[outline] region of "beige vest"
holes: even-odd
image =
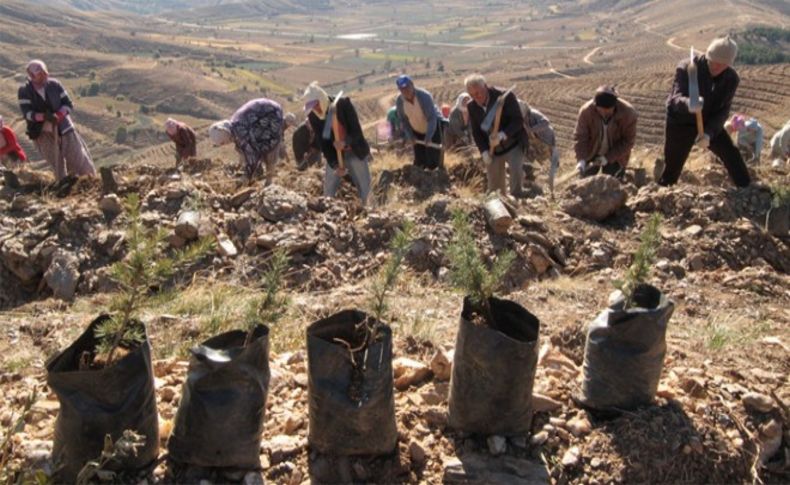
[[[412,103],[408,102],[404,97],[403,101],[404,113],[413,131],[425,135],[427,132],[427,119],[426,119],[418,99],[415,94],[414,102]]]

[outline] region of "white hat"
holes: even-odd
[[[26,72],[31,73],[36,73],[41,71],[49,75],[46,64],[41,60],[35,59],[30,61],[29,61],[26,68]]]
[[[322,109],[325,113],[329,102],[329,96],[319,85],[317,81],[314,81],[308,85],[303,95],[304,107],[306,113],[312,110],[317,104],[321,106]]]
[[[227,144],[231,142],[233,138],[230,126],[230,120],[225,120],[212,124],[209,129],[209,137],[214,146],[218,146]]]
[[[171,135],[175,135],[178,126],[178,122],[172,118],[168,118],[165,122],[164,127],[165,125],[166,132]]]

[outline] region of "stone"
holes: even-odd
[[[704,398],[707,394],[705,382],[702,378],[694,376],[688,376],[682,378],[679,383],[679,387],[690,396],[697,398]]]
[[[519,436],[515,437],[511,437],[509,438],[509,442],[514,446],[518,448],[525,449],[527,446],[527,438],[523,436]]]
[[[695,237],[699,235],[703,232],[703,230],[702,226],[694,224],[694,225],[689,226],[683,231],[685,235],[692,237]]]
[[[602,174],[581,179],[571,184],[568,189],[572,199],[562,204],[562,210],[574,217],[596,221],[603,221],[625,206],[628,197],[620,182],[616,178]]]
[[[55,297],[65,301],[71,301],[74,296],[80,276],[79,267],[79,259],[72,253],[62,250],[57,250],[44,276],[46,283],[52,290]]]
[[[533,244],[529,246],[527,254],[527,259],[538,275],[541,275],[547,272],[553,265],[553,263],[550,257],[542,247]]]
[[[261,192],[257,209],[258,213],[267,220],[273,222],[277,222],[288,219],[294,218],[307,212],[307,200],[302,196],[295,192],[275,184],[273,184],[264,188]]]
[[[196,211],[185,211],[179,215],[175,228],[175,235],[187,242],[197,239],[199,234],[200,213]]]
[[[248,200],[254,194],[256,189],[253,187],[247,187],[238,191],[232,195],[229,201],[230,205],[234,208],[238,208]]]
[[[304,423],[304,419],[302,417],[291,415],[289,415],[284,425],[284,432],[288,435],[292,435],[296,433],[299,428],[301,428]]]
[[[428,425],[434,427],[443,428],[447,425],[448,421],[448,415],[447,411],[443,408],[437,407],[433,407],[425,410],[422,415]]]
[[[588,419],[582,416],[578,416],[572,419],[567,422],[566,427],[574,436],[579,437],[584,436],[590,433],[591,429],[591,425]]]
[[[249,472],[245,474],[242,481],[242,485],[264,485],[265,482],[261,473],[256,471],[254,472]]]
[[[493,456],[497,456],[503,454],[507,451],[507,441],[505,437],[494,435],[496,436],[489,436],[487,439],[487,443],[489,451]]]
[[[548,431],[543,430],[533,435],[530,439],[530,445],[535,446],[541,446],[549,439],[549,435]]]
[[[405,357],[400,357],[393,361],[394,382],[396,389],[403,391],[407,389],[411,386],[422,382],[430,373],[429,367],[422,363]]]
[[[549,484],[549,477],[544,465],[529,460],[508,456],[492,457],[488,455],[477,453],[465,453],[461,456],[449,458],[444,461],[442,483],[447,484],[473,484],[477,485],[488,484],[502,485],[509,484]]]
[[[23,285],[28,286],[37,282],[40,275],[41,271],[35,263],[34,259],[26,249],[22,241],[18,239],[9,239],[3,244],[0,253],[4,265],[20,280]]]
[[[430,368],[433,373],[435,379],[439,381],[449,381],[451,375],[453,352],[449,352],[441,348],[439,348],[432,359],[430,364]]]
[[[166,442],[172,432],[174,424],[172,420],[168,419],[160,419],[159,424],[159,437],[162,442]]]
[[[427,454],[424,447],[418,440],[412,439],[409,444],[408,450],[411,461],[415,464],[419,466],[425,463],[427,458]]]
[[[266,445],[267,449],[268,449],[272,465],[276,465],[285,461],[301,452],[306,446],[306,440],[301,438],[284,435],[275,435]]]
[[[577,466],[579,463],[581,455],[580,449],[575,446],[568,449],[564,454],[560,463],[565,467],[571,468]]]
[[[104,196],[100,201],[99,206],[100,210],[109,215],[115,215],[119,214],[123,212],[123,206],[119,197],[116,194],[112,193]]]
[[[220,255],[224,257],[234,257],[238,255],[238,251],[233,242],[226,234],[221,233],[216,236],[217,242],[217,250]]]
[[[533,399],[532,406],[534,412],[552,412],[562,407],[561,403],[550,397],[537,393],[533,393]]]
[[[768,413],[773,409],[774,403],[771,397],[757,392],[749,392],[742,397],[742,403],[747,410],[760,412],[761,413]]]
[[[695,253],[690,256],[687,260],[688,267],[692,271],[700,271],[704,269],[705,265],[705,258],[703,254],[699,253]]]
[[[99,169],[102,182],[102,193],[106,195],[112,193],[117,192],[118,188],[118,185],[114,177],[113,172],[111,166],[103,166]]]
[[[759,458],[761,463],[766,463],[778,452],[781,446],[782,442],[783,427],[779,421],[773,419],[760,427],[759,432],[758,440],[760,444],[760,454]]]

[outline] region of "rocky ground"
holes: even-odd
[[[73,340],[106,305],[115,288],[108,266],[125,255],[123,196],[140,193],[144,224],[168,231],[167,246],[180,249],[201,236],[216,239],[216,252],[185,269],[165,285],[144,309],[153,347],[163,455],[180,396],[190,347],[224,330],[237,328],[243,303],[253,295],[270,250],[283,246],[292,256],[287,281],[292,304],[285,320],[272,330],[272,376],[261,455],[262,473],[202,471],[212,482],[279,483],[327,482],[482,483],[578,483],[641,482],[679,483],[786,482],[790,479],[790,276],[790,238],[773,236],[762,228],[772,198],[768,184],[788,183],[787,172],[758,169],[760,182],[747,189],[732,188],[722,168],[702,157],[694,161],[678,186],[664,189],[637,173],[623,185],[603,176],[558,187],[556,201],[544,194],[545,180],[529,185],[529,197],[507,202],[515,218],[504,233],[496,233],[488,224],[479,194],[483,174],[461,156],[448,156],[446,172],[424,174],[393,155],[383,155],[374,163],[375,206],[363,212],[347,186],[336,200],[320,197],[321,170],[283,170],[272,187],[242,186],[238,170],[217,160],[197,160],[178,169],[141,165],[116,170],[117,194],[105,194],[100,180],[83,180],[53,189],[41,173],[20,173],[20,187],[0,189],[0,358],[2,362],[0,419],[5,437],[13,429],[11,470],[48,470],[57,402],[44,383],[43,361]],[[516,261],[506,278],[503,293],[541,318],[540,357],[536,380],[535,416],[530,436],[462,436],[447,428],[448,379],[461,298],[449,288],[444,250],[451,236],[450,216],[457,207],[469,212],[486,258],[508,247],[516,253]],[[388,320],[394,328],[398,453],[377,459],[320,457],[307,447],[307,384],[303,330],[308,324],[341,308],[364,306],[369,279],[386,258],[388,241],[404,220],[415,221],[418,237],[407,258],[407,270],[393,298]],[[656,405],[605,419],[580,409],[571,398],[580,383],[586,326],[606,305],[613,281],[626,270],[646,219],[656,211],[663,213],[662,245],[650,280],[678,304],[668,332],[668,352]],[[20,426],[15,421],[34,388],[40,391]],[[147,479],[149,483],[171,480],[163,462]]]

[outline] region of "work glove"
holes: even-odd
[[[504,132],[500,131],[500,132],[491,135],[489,139],[490,145],[490,146],[494,148],[498,146],[502,142],[506,140],[507,138],[506,134]]]
[[[59,124],[67,117],[67,113],[63,111],[57,111],[54,115],[58,124]]]
[[[483,163],[486,168],[492,164],[493,160],[491,154],[487,151],[483,152],[482,153],[482,157]]]
[[[35,121],[40,123],[45,121],[46,119],[46,115],[43,113],[35,113],[33,116],[34,121]]]
[[[596,162],[602,167],[608,165],[608,161],[606,157],[601,155],[601,156],[596,157]]]
[[[705,134],[704,134],[697,136],[697,137],[695,141],[696,146],[697,146],[702,149],[706,149],[709,148],[710,143],[710,139],[709,135]]]
[[[583,160],[579,160],[577,163],[576,167],[580,175],[583,175],[587,167],[587,163]]]

